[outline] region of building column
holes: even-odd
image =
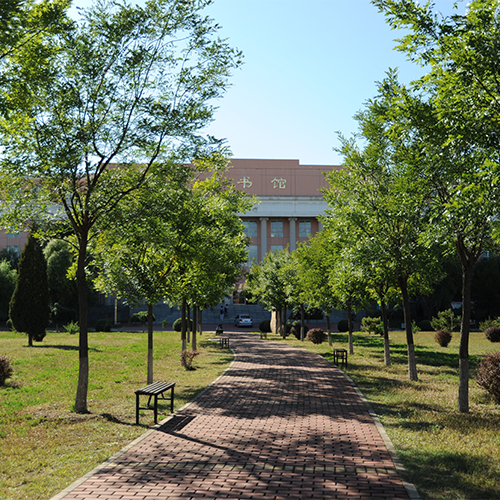
[[[296,248],[296,224],[297,218],[288,218],[289,224],[290,240],[290,244],[289,246],[290,252],[294,251]]]
[[[260,218],[261,241],[261,256],[260,260],[262,261],[264,258],[267,252],[267,224],[268,218]]]

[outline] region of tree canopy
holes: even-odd
[[[493,226],[498,219],[498,205],[494,202],[499,196],[500,137],[498,130],[500,111],[500,89],[498,85],[499,66],[497,44],[500,33],[498,2],[491,0],[474,0],[467,5],[465,13],[444,17],[436,13],[433,1],[420,5],[408,0],[373,0],[393,28],[402,28],[410,31],[399,39],[397,48],[417,63],[428,68],[427,74],[412,85],[412,93],[406,93],[395,113],[401,120],[394,130],[394,134],[419,137],[421,162],[414,171],[432,189],[430,239],[440,238],[447,241],[456,250],[462,265],[462,315],[460,349],[460,378],[458,404],[459,411],[468,413],[469,355],[468,351],[471,310],[472,269],[484,251],[491,247]]]
[[[28,220],[51,221],[44,230],[66,235],[73,233],[78,254],[77,269],[80,330],[80,366],[75,411],[87,412],[88,362],[86,275],[87,247],[98,221],[112,216],[113,211],[152,175],[170,176],[173,166],[206,154],[221,145],[218,141],[204,136],[201,131],[211,120],[215,109],[213,100],[223,96],[231,71],[241,63],[241,54],[217,36],[217,25],[202,13],[208,0],[150,0],[143,6],[135,6],[123,1],[97,0],[89,9],[83,10],[79,22],[66,18],[49,32],[37,33],[5,58],[3,72],[6,82],[1,92],[7,108],[0,118],[0,129],[3,217],[10,227]]]

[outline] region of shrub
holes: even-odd
[[[324,341],[326,337],[324,332],[322,329],[318,328],[314,328],[310,330],[309,330],[307,334],[307,339],[311,341],[314,344],[320,344]]]
[[[416,334],[417,333],[421,331],[421,329],[414,320],[413,322],[412,320],[412,333]]]
[[[478,366],[476,377],[476,382],[492,396],[496,404],[500,404],[500,352],[493,352],[485,357],[485,358]]]
[[[174,330],[174,331],[181,332],[182,328],[182,320],[180,317],[173,322],[172,326]],[[188,329],[191,329],[192,327],[192,321],[190,320],[188,320]]]
[[[162,322],[162,328],[165,329],[168,327],[168,320],[166,319],[165,318]]]
[[[340,332],[347,332],[349,328],[347,319],[343,319],[339,321],[337,327],[339,331]]]
[[[290,333],[294,335],[298,340],[301,340],[301,323],[299,322],[294,322],[290,330]],[[308,325],[304,325],[304,334],[306,337],[309,330],[309,329]]]
[[[449,343],[450,343],[452,339],[452,335],[449,331],[445,330],[440,330],[436,332],[435,337],[435,341],[442,347],[447,347]]]
[[[0,355],[0,386],[4,386],[6,379],[10,378],[13,374],[13,369],[11,365],[10,366],[10,361],[7,357],[2,355],[1,357]]]
[[[485,335],[488,340],[495,343],[500,342],[500,328],[497,326],[491,326],[484,331]]]
[[[426,319],[427,320],[422,320],[419,322],[418,323],[418,327],[419,327],[421,331],[434,331],[434,329],[432,326],[431,321]]]
[[[140,323],[144,325],[148,322],[148,315],[147,311],[141,311],[134,313],[130,318],[130,323]],[[153,313],[153,321],[157,320],[156,319]]]
[[[489,318],[479,323],[479,326],[480,330],[484,332],[487,328],[494,326],[500,327],[500,322],[499,318]]]
[[[259,330],[263,333],[270,333],[271,331],[271,321],[269,320],[264,320],[260,322],[259,326]]]
[[[6,326],[10,331],[14,332],[16,331],[13,324],[12,320],[9,318],[6,322]]]
[[[363,317],[361,324],[361,329],[365,332],[372,334],[373,333],[380,335],[383,335],[383,326],[382,321],[380,317]]]
[[[442,330],[446,330],[452,332],[458,324],[459,322],[452,309],[447,309],[439,312],[437,317],[432,318],[431,323],[432,327],[437,331]]]
[[[71,322],[67,324],[62,327],[70,334],[75,334],[79,332],[79,326],[77,322]]]
[[[110,319],[100,318],[102,319],[97,320],[95,324],[95,331],[98,332],[110,332],[111,330],[112,323]]]
[[[199,353],[196,351],[191,351],[184,350],[186,351],[182,351],[180,359],[181,361],[181,366],[187,370],[193,370],[195,369],[192,365],[194,359]]]

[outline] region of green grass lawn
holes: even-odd
[[[0,496],[1,500],[48,499],[122,448],[153,424],[153,412],[146,412],[141,418],[141,426],[135,426],[135,390],[146,384],[146,332],[128,333],[89,333],[90,357],[89,415],[79,415],[71,412],[76,390],[78,359],[78,338],[64,333],[49,333],[43,342],[29,349],[25,335],[0,332],[0,353],[12,359],[16,375],[0,391]],[[374,335],[355,333],[355,354],[350,356],[346,373],[354,379],[381,419],[421,497],[425,499],[500,499],[500,407],[493,404],[489,396],[470,378],[470,414],[461,414],[457,411],[458,385],[458,333],[446,349],[434,343],[434,333],[422,332],[415,335],[419,382],[408,381],[404,332],[391,332],[392,367],[384,367],[382,339]],[[232,356],[206,340],[214,334],[203,334],[195,371],[184,371],[180,365],[180,335],[172,332],[155,332],[155,380],[176,381],[176,410],[183,405],[218,376],[230,363]],[[471,348],[472,371],[483,354],[500,348],[485,339],[483,333],[471,333]],[[269,339],[306,348],[328,358],[332,349],[326,342],[318,346],[289,337],[286,341],[270,333]],[[334,347],[347,347],[347,335],[333,334]],[[168,415],[169,401],[163,405]]]
[[[0,500],[48,499],[111,456],[145,431],[147,427],[154,424],[153,411],[143,412],[139,426],[135,425],[135,390],[146,385],[147,334],[140,332],[89,333],[90,369],[88,400],[89,415],[80,415],[72,412],[76,390],[78,367],[78,336],[65,333],[48,333],[44,341],[29,349],[26,335],[0,332],[0,354],[10,358],[15,372],[5,387],[0,387]],[[154,381],[175,381],[175,409],[180,408],[222,373],[233,359],[232,353],[214,346],[208,339],[214,335],[206,332],[198,343],[200,355],[195,358],[196,370],[186,371],[180,365],[180,334],[176,332],[154,332]],[[170,401],[165,401],[160,419],[169,413]]]
[[[391,332],[392,367],[385,367],[383,360],[383,342],[380,337],[357,332],[354,336],[354,355],[350,355],[346,372],[356,383],[380,418],[413,482],[423,499],[479,499],[483,500],[500,499],[500,406],[494,404],[489,395],[473,381],[475,368],[484,354],[500,349],[499,344],[493,344],[486,340],[483,333],[471,333],[470,345],[471,365],[470,398],[470,414],[458,413],[458,365],[459,333],[455,333],[448,348],[441,348],[434,340],[434,332],[419,332],[415,337],[419,382],[411,382],[408,377],[405,332]],[[301,346],[331,359],[331,349],[326,342],[317,346],[308,341],[300,342],[290,335],[285,342]],[[332,334],[335,348],[348,348],[347,334]],[[268,339],[283,342],[277,335],[270,335]]]

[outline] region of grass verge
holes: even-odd
[[[378,414],[404,465],[423,499],[437,499],[441,500],[462,499],[490,500],[500,498],[500,406],[494,404],[487,393],[473,381],[476,366],[484,354],[499,349],[498,345],[493,344],[486,340],[483,333],[471,333],[470,344],[471,378],[470,385],[470,414],[458,413],[458,364],[459,334],[455,334],[448,348],[441,348],[434,340],[434,332],[419,332],[415,337],[419,381],[411,382],[408,377],[405,332],[391,332],[392,366],[384,366],[383,342],[380,337],[357,332],[354,336],[354,355],[349,355],[348,365],[345,371],[355,382]],[[315,345],[308,341],[301,342],[290,336],[284,341],[277,335],[269,334],[268,339],[305,348],[331,359],[332,348],[326,343]],[[335,348],[347,348],[347,334],[332,334]]]
[[[120,332],[103,333],[89,332],[89,348],[90,370],[88,398],[89,414],[83,415],[72,412],[76,390],[78,367],[78,336],[65,333],[48,333],[44,341],[30,348],[25,335],[0,332],[0,355],[5,355],[11,360],[15,373],[5,387],[0,387],[0,499],[5,500],[34,500],[50,498],[121,449],[154,424],[152,411],[141,412],[140,426],[135,425],[135,390],[146,385],[147,333],[139,332],[126,333]],[[207,340],[211,334],[204,334],[198,344],[200,354],[194,361],[195,370],[185,371],[180,364],[180,334],[176,332],[154,332],[154,381],[175,381],[175,410],[187,403],[225,370],[233,358],[232,353],[220,349]],[[160,419],[168,415],[170,402],[161,403]]]

